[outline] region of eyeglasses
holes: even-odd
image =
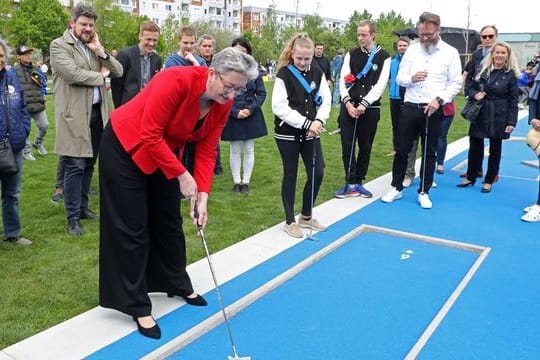
[[[436,32],[424,32],[426,33],[421,33],[418,35],[422,38],[432,38],[438,33]]]
[[[224,91],[227,95],[233,92],[237,95],[243,94],[246,90],[246,86],[238,87],[234,87],[232,84],[225,82],[221,74],[222,73],[216,72],[218,75],[220,80],[223,85]]]
[[[490,38],[488,39],[492,39],[496,36],[493,34],[490,34],[486,35],[481,35],[481,38],[484,39],[484,40]]]

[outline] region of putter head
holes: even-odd
[[[228,356],[227,360],[251,360],[251,357],[249,356],[243,356],[241,357],[236,354],[233,356]]]

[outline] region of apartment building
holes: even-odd
[[[168,16],[172,13],[178,21],[187,18],[189,23],[200,22],[208,22],[213,28],[228,30],[237,34],[250,29],[254,34],[259,34],[261,25],[265,22],[268,9],[250,6],[243,7],[242,0],[112,0],[126,12],[131,13],[136,16],[145,15],[159,25],[163,25]],[[293,26],[302,28],[305,14],[283,11],[275,9],[278,26],[283,27]],[[343,30],[346,25],[346,21],[335,19],[323,18],[324,26],[331,30],[338,29]],[[58,0],[63,6],[72,7],[80,0]]]

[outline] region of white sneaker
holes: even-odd
[[[535,207],[537,208],[534,208],[525,214],[521,217],[521,220],[527,222],[540,222],[540,207]]]
[[[286,224],[285,222],[283,229],[289,236],[299,238],[303,238],[304,235],[302,231],[297,224],[297,223],[294,222],[290,224]]]
[[[403,186],[403,187],[407,188],[410,187],[414,180],[414,177],[406,176],[405,177],[402,184]]]
[[[32,153],[31,151],[29,152],[23,152],[23,158],[27,160],[35,161],[36,159]]]
[[[528,206],[523,209],[524,212],[529,212],[535,210],[540,211],[540,205],[536,204],[534,204],[529,206]]]
[[[430,187],[434,188],[437,188],[438,186],[436,182],[434,181],[432,181],[432,186]]]
[[[395,187],[391,187],[393,188],[387,193],[383,196],[381,197],[381,201],[386,203],[390,203],[394,201],[402,198],[402,191],[397,190]]]
[[[418,196],[418,201],[422,209],[431,209],[432,207],[432,203],[427,193],[420,193]]]
[[[48,154],[48,153],[45,147],[40,143],[39,144],[35,142],[33,144],[32,142],[32,147],[34,147],[40,155],[45,156]]]

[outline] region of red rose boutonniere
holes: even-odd
[[[353,86],[356,80],[356,78],[353,74],[349,74],[345,76],[344,79],[346,87],[347,88],[349,88]]]

